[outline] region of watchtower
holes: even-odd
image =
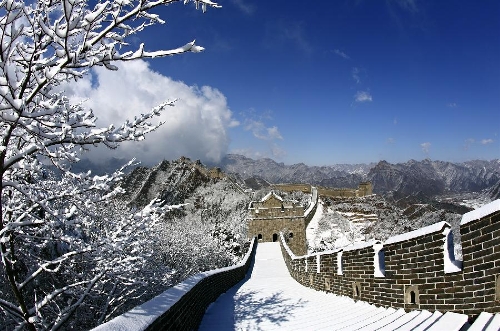
[[[307,253],[306,244],[305,225],[304,211],[303,207],[292,201],[287,201],[272,191],[259,201],[252,201],[249,206],[248,225],[248,233],[249,237],[257,237],[260,242],[274,242],[279,240],[279,232],[284,231],[288,234],[289,246],[296,255],[303,255]]]
[[[373,194],[373,191],[371,182],[367,181],[369,182],[361,182],[357,191],[357,196],[360,197],[371,195]]]

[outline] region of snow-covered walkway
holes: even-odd
[[[354,330],[459,330],[468,319],[465,315],[450,313],[443,315],[439,312],[417,311],[406,313],[402,309],[398,310],[390,308],[377,307],[364,302],[356,302],[349,298],[314,290],[303,286],[296,282],[289,274],[281,254],[279,243],[259,243],[257,249],[253,268],[247,277],[223,295],[208,308],[201,324],[199,330]]]

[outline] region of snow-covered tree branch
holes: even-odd
[[[123,175],[123,168],[111,175],[99,177],[71,172],[71,163],[78,161],[79,155],[87,146],[102,144],[114,149],[121,142],[142,140],[148,133],[157,129],[163,123],[151,121],[166,108],[174,105],[175,100],[166,101],[150,111],[118,125],[110,124],[106,127],[96,127],[96,114],[79,104],[73,104],[61,89],[61,85],[82,78],[94,65],[116,70],[116,62],[168,56],[204,50],[193,41],[167,50],[147,51],[142,43],[136,51],[121,51],[130,48],[126,39],[152,25],[164,23],[158,15],[150,13],[155,7],[173,4],[177,0],[117,0],[101,1],[93,5],[88,0],[37,0],[27,3],[17,0],[0,0],[0,174],[1,178],[0,197],[0,250],[2,267],[0,273],[0,323],[7,328],[57,329],[65,325],[76,314],[82,314],[76,323],[102,317],[121,305],[121,298],[134,294],[142,281],[137,272],[150,252],[143,244],[166,208],[155,202],[132,214],[114,204],[112,197],[122,192],[118,184]],[[184,4],[193,2],[204,11],[209,7],[221,7],[210,0],[183,0]],[[48,169],[48,165],[55,166],[57,174]],[[98,314],[95,307],[105,307]]]

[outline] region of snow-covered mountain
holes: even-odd
[[[137,167],[124,179],[122,186],[127,192],[123,197],[132,206],[142,207],[148,204],[151,200],[159,198],[166,204],[173,205],[184,203],[185,199],[189,198],[196,188],[205,183],[209,182],[211,178],[207,170],[199,161],[193,162],[186,158],[182,158],[172,161],[164,161],[153,167]]]
[[[271,159],[267,158],[256,160],[241,155],[233,154],[227,154],[221,161],[220,166],[226,173],[239,173],[243,178],[260,177],[272,183],[306,183],[315,185],[319,185],[339,187],[357,187],[359,183],[375,164],[341,164],[329,166],[309,166],[303,163],[288,165],[282,163],[278,163]]]
[[[497,183],[488,189],[485,190],[485,194],[489,199],[493,200],[500,199],[500,181],[497,182]]]
[[[386,194],[390,192],[395,198],[399,198],[410,195],[432,196],[446,194],[489,191],[484,194],[491,198],[499,197],[500,175],[500,160],[496,159],[490,161],[476,160],[459,163],[440,161],[434,161],[427,159],[420,161],[411,160],[407,162],[394,164],[384,161],[367,164],[341,164],[326,166],[309,166],[302,163],[290,165],[286,165],[267,158],[255,160],[241,155],[227,154],[218,165],[225,173],[232,174],[233,180],[243,187],[257,189],[276,183],[305,183],[328,187],[335,187],[356,188],[360,182],[368,180],[372,182],[375,194]],[[154,184],[157,180],[167,176],[168,182],[181,184],[189,178],[200,181],[206,180],[198,172],[190,173],[185,169],[174,174],[166,175],[165,169],[179,161],[165,161],[151,168],[139,167],[133,171],[133,176],[129,178],[129,185],[134,185],[134,194],[138,194],[140,182],[145,179],[155,187],[161,184]],[[122,159],[112,159],[105,163],[97,165],[85,159],[73,166],[79,168],[75,171],[86,171],[90,169],[95,174],[110,172],[127,162]],[[165,198],[170,202],[182,200],[184,194],[158,188],[166,194]],[[140,205],[146,203],[146,198]]]
[[[492,187],[500,181],[500,160],[483,161],[477,160],[458,163],[439,161],[434,161],[427,159],[420,161],[411,160],[404,163],[392,164],[382,160],[378,163],[349,165],[345,164],[326,166],[308,166],[302,163],[291,165],[286,165],[267,158],[256,160],[239,155],[229,154],[221,161],[220,166],[226,173],[237,173],[244,179],[255,177],[260,177],[272,183],[307,183],[320,186],[353,188],[358,186],[359,182],[367,180],[372,181],[374,192],[380,194],[391,192],[397,196],[403,196],[419,194],[427,196],[432,196],[449,193],[478,192]]]
[[[391,191],[395,192],[396,196],[403,196],[420,193],[429,196],[434,196],[449,193],[477,192],[493,187],[500,179],[500,160],[484,161],[477,160],[460,163],[455,163],[439,161],[432,161],[427,159],[422,161],[411,160],[405,163],[391,164],[385,161],[381,161],[369,171],[366,178],[372,182],[374,192],[379,194]]]

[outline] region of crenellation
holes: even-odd
[[[452,251],[453,243],[449,224],[442,222],[405,234],[390,238],[384,243],[366,243],[344,248],[340,251],[321,253],[319,273],[314,273],[314,287],[323,290],[380,305],[409,310],[419,309],[436,310],[443,312],[451,311],[466,314],[473,318],[483,311],[494,313],[500,312],[500,239],[500,210],[493,210],[491,205],[486,205],[485,209],[490,212],[474,211],[474,215],[480,215],[481,219],[473,219],[469,213],[464,216],[460,230],[462,237],[463,264],[455,259]],[[374,277],[374,271],[377,259],[384,258],[385,277]],[[317,255],[312,259],[305,257],[293,257],[294,262],[306,258],[313,264]],[[282,249],[286,261],[292,260],[286,249]],[[379,249],[383,249],[383,256],[375,256]],[[283,247],[287,245],[286,240],[280,240]],[[499,199],[492,204],[500,207]],[[300,271],[294,276],[300,281]],[[360,295],[356,295],[356,284]]]

